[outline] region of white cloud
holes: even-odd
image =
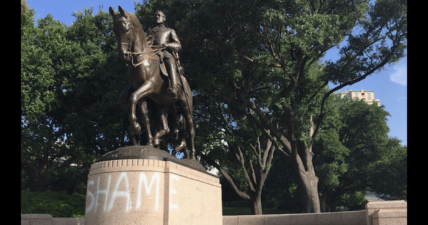
[[[398,101],[403,99],[407,99],[407,96],[403,96],[405,97],[401,97],[396,100]]]
[[[407,63],[401,63],[398,65],[393,67],[394,71],[395,72],[390,75],[390,79],[391,81],[404,86],[407,86]]]

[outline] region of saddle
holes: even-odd
[[[163,75],[168,77],[168,74],[166,70],[166,67],[163,61],[163,53],[162,51],[158,51],[157,54],[159,58],[159,64],[161,72]]]
[[[163,75],[168,77],[168,74],[164,62],[163,64],[164,53],[163,51],[159,51],[155,54],[157,54],[159,58],[159,64],[161,72]],[[179,62],[178,56],[179,55],[173,52],[172,55],[175,59],[177,64],[178,75],[181,76],[183,75],[184,71],[183,66],[182,68]],[[154,46],[153,43],[153,31],[150,31],[150,35],[146,36],[147,43],[155,50],[160,48],[160,46]]]

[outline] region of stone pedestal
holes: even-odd
[[[173,162],[167,159],[172,156],[165,152],[168,156],[163,158],[159,156],[149,156],[153,159],[138,159],[149,151],[162,151],[153,149],[149,150],[134,146],[115,150],[111,156],[99,162],[92,164],[88,177],[86,203],[85,225],[130,225],[134,224],[145,225],[164,225],[171,224],[178,225],[182,224],[191,225],[222,225],[221,186],[217,177],[199,169],[191,168],[184,165],[189,161],[184,159],[181,163],[178,159]],[[134,155],[129,159],[123,159],[124,155]],[[193,164],[198,162],[191,160]]]

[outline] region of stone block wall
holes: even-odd
[[[378,225],[382,224],[401,225],[407,225],[407,202],[403,200],[397,201],[378,201],[368,202],[366,205],[367,225]],[[386,223],[384,222],[389,221]]]
[[[381,209],[379,210],[374,212],[372,216],[373,224],[374,225],[407,225],[407,210],[401,209]]]
[[[366,225],[366,215],[364,210],[360,211],[353,211],[329,213],[321,213],[315,214],[311,213],[303,214],[286,214],[264,215],[252,215],[230,216],[222,216],[222,225]],[[21,216],[21,225],[84,225],[84,218],[52,218],[52,216],[48,214],[29,214]]]
[[[55,225],[53,221],[53,219],[52,215],[48,214],[21,214],[21,225]]]
[[[292,214],[283,214],[261,215],[250,215],[228,216],[223,216],[223,225],[366,225],[366,214],[364,210],[359,211],[334,212],[330,213],[314,213]]]
[[[390,201],[388,202],[372,202],[366,206],[366,210],[324,213],[283,214],[261,215],[249,215],[227,216],[222,216],[222,224],[225,225],[407,225],[407,203],[403,205],[403,201],[394,202]],[[23,214],[21,217],[21,225],[85,225],[85,218],[54,218],[48,214]],[[385,206],[390,208],[380,208]],[[370,215],[366,214],[371,211]],[[390,206],[396,206],[395,208]]]

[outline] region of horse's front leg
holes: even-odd
[[[150,125],[149,112],[147,104],[146,98],[142,98],[140,101],[140,107],[142,114],[142,121],[145,125],[147,134],[147,144],[145,145],[153,146],[153,138]]]
[[[129,97],[132,92],[132,87],[128,86],[129,87],[126,87],[118,97],[118,99],[120,103],[121,108],[125,111],[128,116],[130,115],[130,106]],[[138,133],[138,127],[134,127],[130,126],[128,129],[129,137],[131,141],[132,145],[137,145],[136,139],[135,136],[140,133]]]
[[[136,108],[137,104],[140,99],[145,97],[151,93],[153,92],[153,86],[152,82],[147,81],[149,82],[146,82],[130,95],[130,104],[129,117],[130,125],[128,129],[130,135],[140,134],[141,130],[141,126],[137,123]],[[143,113],[143,117],[147,118],[146,120],[145,118],[146,127],[150,128],[150,122],[149,122],[148,118],[148,114],[144,114],[144,110]],[[148,112],[146,103],[145,106],[145,112]],[[136,144],[133,139],[133,145],[137,145]],[[151,130],[149,129],[148,129],[148,133]],[[142,103],[142,107],[143,109],[143,105]],[[150,138],[149,136],[149,140],[150,142]]]

